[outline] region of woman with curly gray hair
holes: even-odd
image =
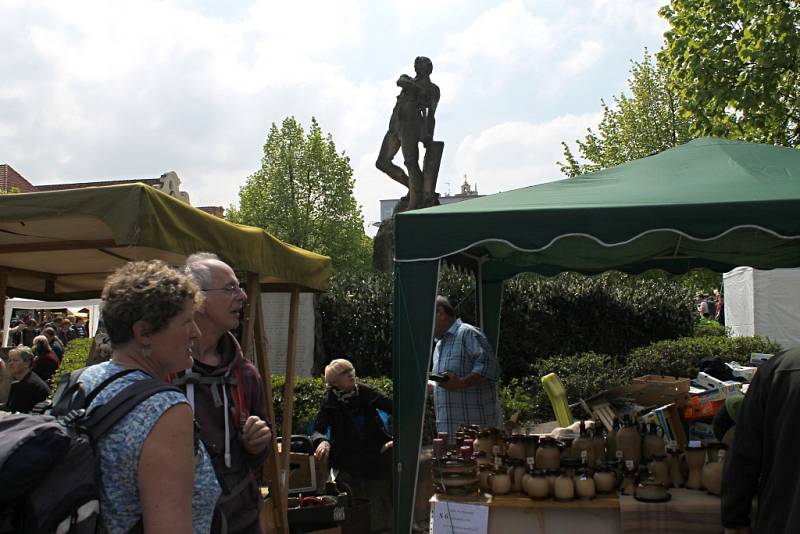
[[[134,529],[148,533],[164,532],[188,534],[209,531],[214,507],[220,491],[208,453],[201,443],[195,446],[192,411],[185,396],[177,391],[161,391],[144,400],[98,440],[101,478],[101,515],[108,533],[124,533]],[[102,388],[89,406],[89,411],[109,401],[125,387],[135,382],[152,378],[166,379],[169,374],[192,366],[191,343],[201,335],[193,318],[201,293],[192,279],[159,261],[128,263],[109,277],[103,290],[102,315],[112,347],[112,355],[109,361],[86,368],[79,380],[89,392],[116,375],[111,383]]]

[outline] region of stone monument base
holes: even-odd
[[[393,211],[392,216],[381,223],[378,231],[373,241],[373,256],[372,261],[373,267],[376,271],[385,272],[392,272],[394,267],[394,219],[395,215],[408,210],[409,199],[408,196],[404,196],[400,200]],[[432,198],[425,198],[426,207],[436,206],[440,205],[438,193],[434,193]]]

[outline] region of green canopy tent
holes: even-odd
[[[497,350],[503,281],[523,271],[552,275],[566,271],[594,274],[613,269],[636,274],[653,268],[679,274],[694,268],[706,268],[721,272],[743,265],[764,269],[800,266],[800,150],[712,138],[702,138],[655,155],[587,175],[534,186],[454,204],[398,214],[395,221],[394,379],[395,383],[396,533],[410,533],[425,402],[426,378],[432,351],[433,319],[439,268],[443,260],[470,269],[477,278],[478,322]]]

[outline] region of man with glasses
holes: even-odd
[[[261,377],[253,364],[245,360],[240,346],[231,331],[238,327],[243,306],[247,299],[233,270],[213,253],[197,253],[187,258],[185,270],[195,279],[205,298],[200,310],[195,313],[195,320],[202,334],[193,350],[194,365],[172,382],[185,388],[189,402],[193,406],[201,437],[212,457],[223,493],[218,502],[211,532],[220,532],[225,525],[229,533],[261,533],[259,521],[260,493],[256,480],[259,468],[267,458],[272,440],[272,434],[268,424]]]

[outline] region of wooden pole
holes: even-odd
[[[290,450],[292,430],[293,401],[295,373],[295,362],[297,342],[297,328],[299,309],[299,287],[295,285],[291,289],[290,310],[285,381],[283,396],[282,439],[282,451],[281,474],[283,506],[284,510],[288,509],[288,487]]]
[[[256,363],[263,381],[264,393],[267,416],[275,429],[275,418],[271,377],[271,372],[269,367],[267,338],[264,328],[264,308],[260,294],[256,303],[254,319],[254,328]],[[283,506],[282,490],[280,482],[280,457],[273,437],[271,458],[262,467],[262,478],[268,482],[270,499],[268,505],[273,506],[273,515],[277,523],[278,531],[284,534],[289,534],[288,525],[287,508]]]
[[[258,274],[247,272],[247,282],[246,287],[248,299],[245,306],[243,321],[242,346],[244,357],[249,361],[253,362],[254,318],[257,303],[260,299],[260,283]]]

